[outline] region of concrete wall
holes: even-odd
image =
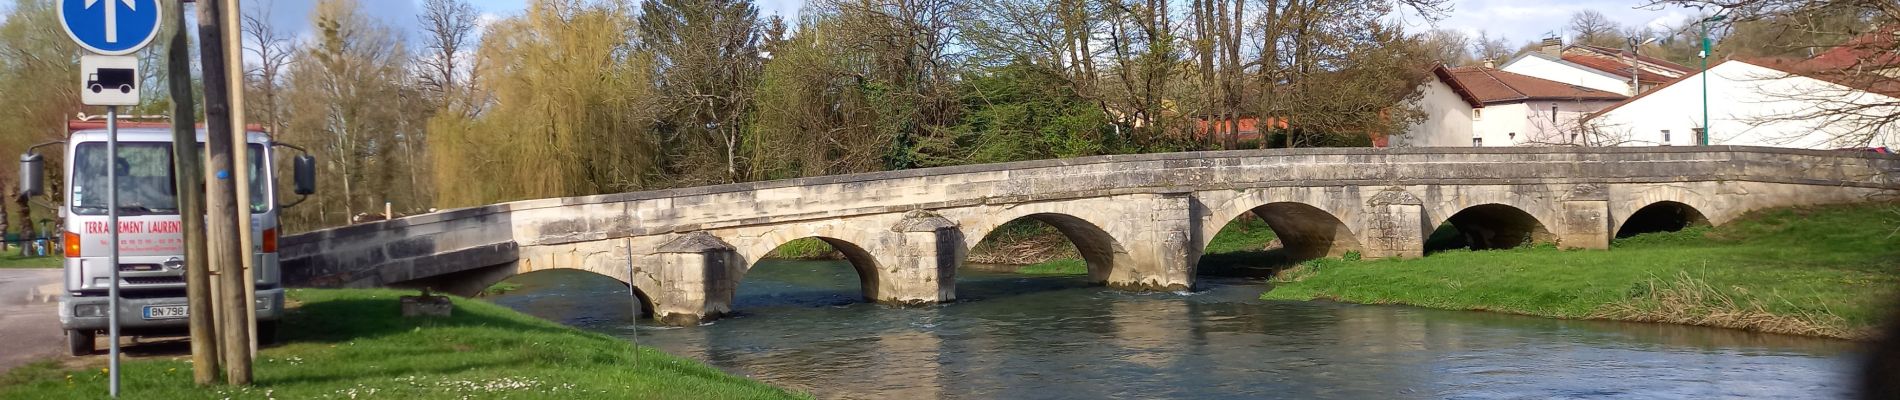
[[[1451,221],[1504,245],[1546,240],[1569,248],[1607,248],[1609,239],[1637,209],[1665,200],[1689,205],[1718,225],[1752,209],[1787,205],[1851,202],[1900,190],[1900,158],[1859,153],[1717,146],[1713,147],[1315,149],[1146,154],[951,167],[514,202],[314,232],[283,238],[286,283],[301,286],[425,285],[467,294],[514,274],[554,268],[586,270],[634,284],[657,317],[672,324],[692,324],[730,312],[733,292],[752,266],[771,249],[797,238],[819,237],[842,249],[857,269],[865,299],[894,304],[926,304],[955,298],[955,272],[965,253],[1001,224],[1026,217],[1051,223],[1078,245],[1096,282],[1136,290],[1191,289],[1202,248],[1222,226],[1245,212],[1263,216],[1296,252],[1310,258],[1356,251],[1368,257],[1417,257],[1433,227]]]
[[[1487,146],[1494,146],[1551,145],[1591,145],[1582,134],[1584,125],[1583,119],[1591,114],[1616,104],[1616,101],[1532,101],[1515,104],[1490,106],[1486,110],[1496,108],[1509,119],[1487,119],[1494,123],[1484,130]]]
[[[1422,94],[1416,102],[1427,118],[1408,127],[1406,133],[1391,139],[1394,147],[1471,147],[1473,128],[1473,106],[1466,102],[1446,83],[1434,76],[1421,87]]]

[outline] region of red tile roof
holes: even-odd
[[[1540,100],[1598,100],[1609,101],[1624,100],[1626,96],[1609,92],[1507,72],[1493,68],[1475,67],[1447,67],[1441,64],[1433,70],[1438,79],[1445,82],[1467,102],[1475,107],[1492,104]]]
[[[1795,65],[1797,69],[1809,71],[1844,71],[1857,69],[1871,71],[1876,71],[1891,68],[1900,68],[1900,42],[1900,25],[1891,25],[1854,38],[1838,46],[1829,49],[1807,60]]]
[[[1591,55],[1565,54],[1562,60],[1614,75],[1626,80],[1631,77],[1632,69],[1627,61]],[[1674,76],[1661,75],[1651,71],[1643,70],[1638,72],[1641,82],[1659,83],[1672,81],[1693,72],[1683,72]]]
[[[1667,60],[1638,53],[1636,58],[1644,63],[1653,65],[1657,67],[1674,71],[1678,76],[1690,74],[1696,72],[1696,69],[1669,61]],[[1624,51],[1621,49],[1590,45],[1580,45],[1573,47],[1585,49],[1598,54],[1612,58],[1620,58],[1624,56]]]
[[[1797,75],[1840,85],[1851,89],[1865,91],[1893,97],[1900,97],[1900,78],[1886,76],[1875,72],[1882,69],[1869,64],[1831,64],[1824,60],[1819,62],[1812,58],[1799,61],[1784,59],[1755,59],[1743,60],[1751,64],[1775,70],[1790,75]],[[1900,63],[1892,64],[1886,68],[1900,68]],[[1890,59],[1889,62],[1900,61]]]

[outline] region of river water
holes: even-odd
[[[1442,311],[1410,307],[1257,300],[1266,287],[1260,280],[1203,279],[1203,290],[1191,293],[1133,293],[1086,285],[1079,277],[1040,277],[960,270],[957,302],[933,307],[901,309],[860,302],[856,272],[842,261],[767,261],[750,271],[734,300],[739,314],[697,327],[673,328],[641,323],[635,331],[625,287],[610,279],[578,271],[544,271],[512,278],[522,289],[490,300],[546,319],[626,338],[771,384],[828,398],[895,399],[1300,398],[1304,399],[1731,398],[1838,398],[1848,395],[1859,348],[1847,342],[1668,325],[1559,320],[1478,312]]]

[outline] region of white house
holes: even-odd
[[[1779,63],[1729,60],[1713,66],[1706,73],[1693,75],[1608,108],[1590,117],[1586,124],[1592,133],[1592,140],[1604,145],[1696,145],[1702,133],[1704,100],[1707,102],[1710,145],[1742,145],[1821,149],[1876,147],[1893,147],[1900,144],[1900,126],[1867,126],[1866,120],[1832,117],[1828,111],[1855,106],[1866,107],[1853,112],[1868,115],[1900,115],[1900,99],[1790,72]],[[1708,92],[1704,95],[1704,75]]]
[[[1630,54],[1622,50],[1596,46],[1578,46],[1562,47],[1560,43],[1548,42],[1541,51],[1525,53],[1503,64],[1500,69],[1508,72],[1630,96],[1678,79],[1695,71],[1690,68],[1654,57]],[[1632,83],[1638,84],[1642,90],[1632,90]]]
[[[1397,147],[1504,146],[1576,143],[1580,139],[1582,117],[1627,98],[1619,94],[1578,85],[1568,84],[1482,67],[1448,67],[1441,65],[1433,70],[1432,78],[1426,82],[1417,105],[1426,113],[1426,119],[1408,128],[1407,133],[1391,139],[1391,145]]]

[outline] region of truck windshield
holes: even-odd
[[[160,215],[178,213],[173,175],[171,143],[165,142],[120,142],[117,163],[119,195],[118,201],[121,215]],[[70,203],[75,214],[84,215],[106,215],[106,144],[102,142],[85,142],[77,145],[73,159],[73,182]],[[262,172],[263,146],[252,143],[249,147],[249,161],[251,201],[251,213],[261,213],[269,210],[269,194],[266,190],[267,176]]]

